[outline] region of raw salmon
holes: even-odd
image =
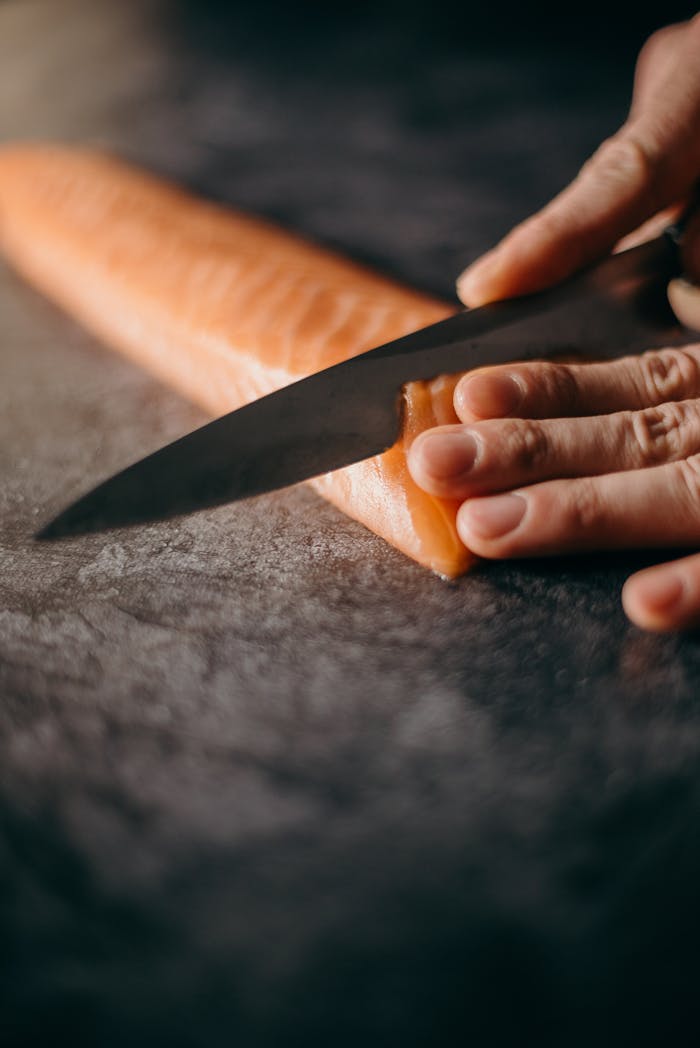
[[[454,308],[396,283],[259,220],[193,197],[176,187],[100,153],[57,146],[13,145],[0,149],[0,244],[13,266],[98,336],[213,413],[221,414],[306,375],[447,316]],[[418,432],[434,425],[458,421],[452,406],[453,377],[413,384],[407,387],[405,425],[401,439],[386,453],[311,481],[319,493],[420,563],[449,578],[461,574],[474,559],[458,537],[455,524],[457,503],[427,495],[412,482],[406,467],[406,449]]]

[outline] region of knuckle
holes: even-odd
[[[548,403],[556,407],[558,414],[563,409],[569,409],[577,403],[579,390],[577,376],[572,368],[563,364],[552,363],[544,366],[541,376],[538,376],[538,384],[544,388]]]
[[[566,532],[572,536],[585,534],[594,529],[601,516],[601,508],[600,501],[596,494],[596,490],[592,482],[586,478],[577,482],[570,490],[567,504],[564,511],[564,521]]]
[[[683,399],[697,390],[700,385],[700,365],[693,354],[683,349],[666,349],[646,353],[640,358],[643,392],[652,401],[663,402]]]
[[[591,178],[600,183],[633,187],[648,183],[651,179],[654,163],[654,159],[650,147],[646,144],[630,130],[626,129],[603,142],[583,168],[581,174]]]
[[[533,420],[518,421],[509,426],[505,436],[505,450],[509,463],[519,471],[530,471],[549,458],[550,444],[543,426]]]
[[[675,25],[662,27],[651,34],[641,48],[637,61],[637,67],[643,69],[654,64],[666,56],[670,48],[676,41],[679,27]]]
[[[684,454],[690,421],[688,405],[681,403],[667,403],[662,405],[631,413],[631,430],[635,445],[642,462],[646,464],[655,464],[679,458]]]
[[[697,13],[689,20],[684,23],[679,24],[677,28],[685,32],[692,41],[696,42],[700,37],[700,13]]]

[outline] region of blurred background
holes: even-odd
[[[4,269],[0,274],[0,517],[0,1039],[3,1045],[178,1046],[534,1045],[579,1048],[697,1044],[700,712],[697,707],[700,652],[694,639],[643,637],[621,616],[618,587],[641,556],[493,566],[447,587],[301,489],[122,536],[37,552],[30,539],[36,516],[65,489],[85,484],[201,420],[200,414],[125,362],[105,352]],[[415,285],[450,298],[460,268],[564,185],[626,115],[636,52],[653,28],[694,13],[687,5],[559,5],[165,0],[0,0],[0,139],[45,138],[102,145],[235,206],[265,215]]]

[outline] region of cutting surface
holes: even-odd
[[[618,601],[623,578],[652,557],[625,556],[485,566],[452,585],[430,575],[302,488],[169,523],[38,547],[30,539],[38,524],[89,484],[204,420],[196,410],[97,344],[4,268],[0,272],[0,971],[4,1044],[70,1044],[269,1045],[446,1044],[641,1045],[665,1043],[670,1014],[678,1032],[695,1012],[700,866],[700,652],[696,639],[647,636],[626,623]],[[11,0],[0,6],[0,137],[53,137],[104,144],[211,195],[268,216],[433,292],[448,295],[461,266],[572,176],[580,162],[623,117],[631,71],[629,59],[585,61],[571,49],[494,44],[491,33],[458,44],[449,26],[427,33],[415,18],[331,19],[320,6],[309,8],[314,34],[303,34],[291,16],[222,5],[92,0]]]

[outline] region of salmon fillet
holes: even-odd
[[[213,414],[222,414],[304,376],[450,315],[454,307],[409,289],[262,221],[192,196],[170,184],[105,155],[87,150],[45,145],[10,145],[0,149],[0,245],[14,267],[91,331]],[[458,503],[429,496],[414,484],[406,467],[406,450],[416,435],[430,426],[458,422],[452,403],[455,377],[408,385],[404,428],[400,440],[384,454],[310,481],[324,497],[421,564],[448,578],[461,574],[474,559],[458,537],[455,520]]]

